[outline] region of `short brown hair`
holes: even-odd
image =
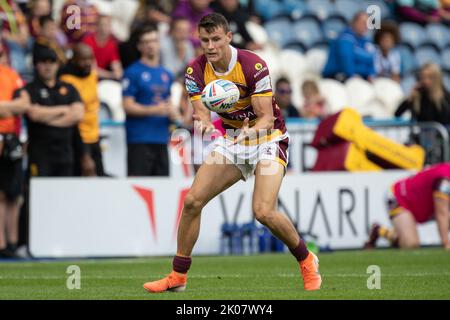
[[[382,37],[386,34],[391,34],[394,40],[394,43],[397,44],[401,41],[400,36],[398,28],[394,23],[389,21],[386,21],[381,24],[380,30],[379,28],[375,33],[374,38],[374,43],[378,45],[379,45]]]
[[[201,28],[205,29],[208,33],[210,33],[217,29],[217,28],[222,27],[225,33],[229,32],[230,30],[228,22],[225,17],[221,14],[217,13],[211,13],[202,17],[198,25],[198,30],[202,29]]]

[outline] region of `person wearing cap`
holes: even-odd
[[[35,69],[35,80],[23,87],[31,102],[31,106],[26,114],[29,143],[28,147],[29,161],[29,176],[72,176],[74,172],[74,138],[79,134],[77,126],[84,114],[84,108],[79,93],[73,86],[58,79],[57,74],[59,66],[57,54],[51,48],[44,48],[34,55],[33,62]]]

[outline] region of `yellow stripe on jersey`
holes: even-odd
[[[251,96],[253,97],[264,96],[262,97],[266,96],[270,97],[274,95],[273,94],[272,92],[268,92],[264,93],[260,93],[254,94]]]

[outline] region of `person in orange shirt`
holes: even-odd
[[[15,251],[18,241],[18,222],[20,205],[22,201],[22,185],[23,181],[22,160],[23,153],[21,144],[16,133],[16,116],[24,113],[27,111],[29,104],[27,97],[22,93],[15,97],[15,92],[23,86],[22,80],[14,70],[5,64],[0,64],[0,169],[0,258],[15,257]],[[0,58],[4,58],[6,52],[0,41]]]

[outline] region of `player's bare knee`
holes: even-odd
[[[405,240],[400,240],[400,247],[403,249],[415,249],[419,247],[420,245],[419,241],[415,239],[407,239]]]
[[[255,206],[253,212],[254,210],[254,215],[257,221],[266,226],[271,224],[271,222],[275,217],[276,213],[274,209],[263,206]]]
[[[188,193],[185,198],[184,201],[184,210],[185,214],[199,214],[205,203],[201,200],[194,194],[190,193]]]

